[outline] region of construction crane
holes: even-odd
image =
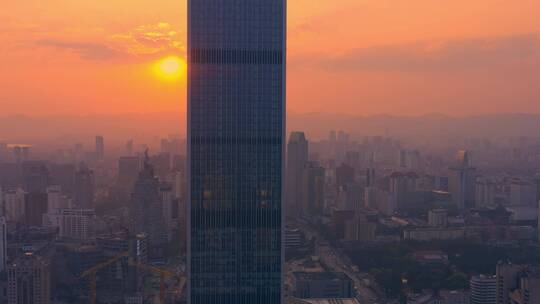
[[[176,275],[174,273],[165,269],[164,269],[149,265],[130,261],[129,265],[137,267],[139,269],[150,272],[159,276],[160,278],[160,286],[159,299],[161,304],[163,304],[165,299],[165,290],[166,292],[165,280],[171,277],[173,277]]]
[[[130,252],[123,252],[119,254],[104,262],[100,263],[85,271],[81,274],[81,278],[89,278],[90,288],[90,304],[96,304],[97,300],[96,279],[97,272],[102,269],[115,263],[121,259],[128,256]]]

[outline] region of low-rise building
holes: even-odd
[[[353,281],[344,273],[340,272],[293,272],[294,297],[305,299],[308,298],[314,299],[315,298],[352,298],[354,295]]]
[[[464,238],[465,236],[465,229],[457,227],[455,228],[451,227],[445,228],[428,227],[424,228],[419,228],[405,229],[403,237],[406,240],[424,241],[439,240],[448,240]]]

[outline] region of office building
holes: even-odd
[[[189,76],[188,99],[189,125],[188,130],[189,198],[190,214],[188,259],[189,277],[189,303],[273,304],[282,302],[282,187],[285,120],[285,40],[286,0],[234,0],[230,1],[190,0],[188,4],[188,40]]]
[[[495,203],[495,184],[490,179],[480,177],[476,179],[475,192],[475,208],[485,208],[489,206],[493,206]]]
[[[93,230],[96,217],[94,209],[57,209],[44,215],[44,226],[49,226],[58,227],[58,237],[79,240],[87,240],[94,236]]]
[[[64,195],[62,193],[61,187],[58,185],[52,185],[48,187],[46,191],[47,195],[47,209],[48,207],[47,213],[51,213],[59,209],[65,209],[70,207],[70,202],[68,198]]]
[[[7,190],[4,195],[4,211],[6,218],[8,222],[22,223],[24,221],[25,203],[25,197],[26,193],[22,189],[18,188],[17,189]]]
[[[352,281],[345,273],[337,272],[293,272],[293,283],[294,289],[293,294],[295,297],[304,299],[309,298],[351,298],[355,295]]]
[[[284,240],[284,247],[287,249],[293,249],[298,248],[304,244],[305,238],[305,237],[301,230],[300,230],[296,228],[285,229]]]
[[[440,209],[434,209],[429,211],[428,214],[428,222],[430,226],[437,227],[446,227],[448,223],[447,209],[438,208]]]
[[[104,137],[102,136],[96,136],[95,139],[95,150],[96,160],[104,160],[105,154],[105,148]]]
[[[51,303],[51,278],[50,261],[42,257],[32,254],[28,254],[17,258],[7,266],[8,278],[8,304],[47,304]]]
[[[406,209],[408,206],[411,199],[412,195],[417,189],[417,185],[418,175],[414,172],[405,172],[407,173],[399,172],[395,172],[390,175],[390,192],[395,195],[398,210],[399,209]]]
[[[0,217],[0,272],[2,272],[6,269],[7,255],[7,223],[6,219],[4,216]]]
[[[303,132],[291,132],[287,146],[287,160],[286,191],[286,210],[288,216],[298,216],[302,210],[302,181],[303,171],[308,159],[308,142]]]
[[[494,276],[489,276],[479,275],[477,276],[473,276],[470,280],[470,304],[496,304],[497,288],[497,278]]]
[[[450,168],[451,175],[449,179],[449,189],[451,193],[453,202],[456,207],[461,210],[468,206],[472,206],[474,201],[475,191],[476,169],[471,166],[469,152],[465,150],[462,150],[457,153],[455,165]]]
[[[25,224],[29,226],[41,227],[43,220],[43,215],[47,213],[48,207],[47,208],[48,198],[47,193],[31,192],[33,193],[26,193],[24,203],[24,210]]]
[[[518,179],[514,179],[511,183],[510,190],[510,206],[532,206],[536,207],[538,202],[536,199],[536,185],[527,181],[522,180]]]
[[[40,192],[44,192],[49,184],[50,178],[50,173],[47,167],[44,162],[38,161],[24,161],[21,166],[22,170],[23,182],[24,190],[29,193],[32,192],[36,193]]]
[[[365,242],[374,240],[376,234],[377,222],[368,218],[367,214],[359,212],[357,212],[354,217],[345,221],[344,230],[344,239],[347,241],[360,241]]]
[[[523,266],[509,263],[499,262],[496,267],[496,304],[510,304],[510,293],[518,287],[518,282],[519,274],[526,268]]]
[[[149,257],[156,259],[163,258],[165,248],[167,244],[167,227],[163,215],[163,207],[162,198],[160,195],[160,181],[154,174],[153,168],[150,164],[148,155],[146,155],[143,166],[135,183],[130,210],[130,216],[132,223],[131,232],[137,234],[143,233],[148,235],[149,251]]]
[[[129,156],[125,157],[120,157],[118,161],[118,173],[117,188],[121,191],[123,195],[128,195],[132,193],[135,182],[137,179],[140,169],[140,161],[139,157]]]
[[[305,215],[309,215],[313,216],[318,215],[322,215],[325,205],[325,168],[324,168],[313,162],[309,162],[305,167],[303,171],[302,192],[303,190],[302,197],[303,200],[302,205],[302,213]]]
[[[94,206],[94,192],[95,182],[94,175],[93,171],[88,168],[83,162],[79,166],[79,170],[75,173],[74,188],[74,198],[73,203],[75,208],[86,209],[92,209]]]
[[[540,304],[540,271],[537,269],[529,269],[521,273],[518,282],[518,287],[509,294],[511,304]]]

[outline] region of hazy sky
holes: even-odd
[[[333,112],[366,115],[379,113],[400,114],[420,114],[436,112],[458,115],[501,112],[540,112],[540,0],[289,0],[288,83],[288,110],[295,112]],[[172,81],[159,76],[151,69],[156,62],[170,55],[185,56],[186,16],[186,0],[26,0],[4,2],[0,11],[0,114],[22,113],[31,115],[175,111],[185,111],[185,77]]]

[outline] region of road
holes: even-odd
[[[369,304],[382,303],[383,301],[372,288],[365,283],[364,279],[368,277],[372,283],[374,283],[369,274],[355,271],[351,262],[350,259],[331,246],[327,240],[322,236],[312,227],[307,224],[299,223],[296,226],[303,231],[308,239],[315,237],[317,241],[316,242],[315,252],[326,266],[334,271],[346,273],[353,281],[354,287],[357,293],[357,298],[361,304]]]

